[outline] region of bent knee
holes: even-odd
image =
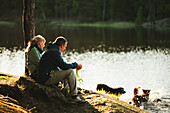
[[[75,70],[71,69],[66,70],[70,73],[74,73],[74,71]]]
[[[68,69],[70,70],[67,70],[69,74],[69,75],[74,76],[75,76],[75,73],[73,69]]]

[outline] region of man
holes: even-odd
[[[81,69],[81,64],[77,64],[76,62],[72,63],[66,63],[61,56],[61,52],[62,52],[66,49],[68,41],[67,43],[67,41],[64,37],[60,36],[59,38],[58,36],[54,42],[49,44],[48,46],[48,50],[44,53],[40,61],[38,73],[37,82],[42,83],[49,85],[52,85],[57,84],[62,81],[64,80],[66,86],[68,84],[70,90],[71,98],[77,101],[84,101],[80,99],[78,95],[77,97],[77,82],[75,74],[73,70],[73,69],[78,68],[76,69]]]

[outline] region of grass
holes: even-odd
[[[53,24],[58,26],[73,27],[102,27],[117,28],[122,29],[129,28],[133,28],[137,25],[135,23],[131,22],[97,22],[93,23],[59,23]]]
[[[18,81],[20,77],[16,75],[9,74],[0,72],[0,84],[2,84],[6,85],[4,84],[12,86],[16,84],[16,81]]]
[[[11,82],[15,82],[20,78],[12,77],[4,76],[0,76],[0,79],[5,80]]]
[[[17,24],[15,22],[5,21],[0,21],[0,26],[15,26]]]

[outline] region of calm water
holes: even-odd
[[[87,89],[94,90],[98,83],[104,83],[112,87],[121,87],[125,88],[126,94],[122,95],[120,99],[125,99],[132,98],[133,88],[139,86],[143,88],[151,89],[151,98],[155,98],[155,97],[164,99],[166,102],[170,102],[170,37],[170,32],[160,32],[152,30],[138,29],[127,29],[93,28],[53,28],[43,29],[37,28],[37,34],[42,34],[46,38],[48,42],[55,39],[59,35],[63,35],[68,39],[69,43],[67,50],[63,55],[64,59],[69,62],[77,61],[83,65],[83,69],[79,71],[79,74],[84,80],[83,84],[79,84],[79,86]],[[0,41],[0,72],[4,72],[18,75],[22,75],[24,72],[24,54],[23,45],[22,30],[15,28],[0,28],[0,32],[1,36]],[[169,107],[160,107],[162,105],[159,105],[149,112],[155,112],[154,110],[158,111],[163,112],[169,112]]]

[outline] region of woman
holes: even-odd
[[[37,69],[39,65],[39,62],[42,56],[44,45],[45,47],[45,43],[46,41],[44,37],[40,35],[38,35],[34,37],[28,44],[28,46],[26,50],[27,52],[27,67],[29,71],[29,76],[30,74],[32,78],[35,79],[37,73]]]

